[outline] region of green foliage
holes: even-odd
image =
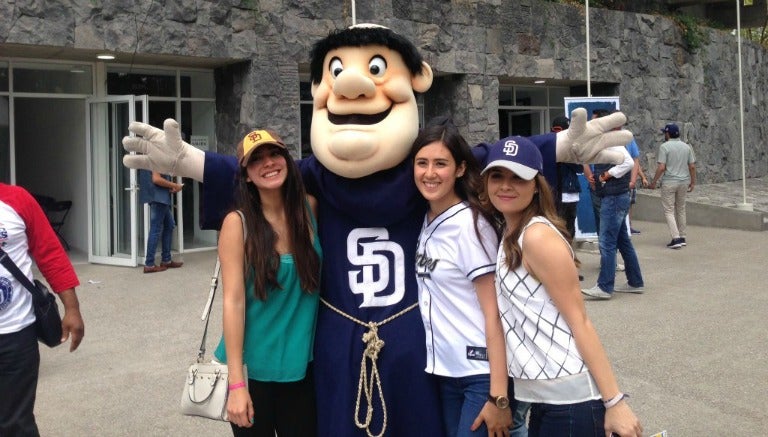
[[[658,14],[672,18],[680,28],[688,50],[693,53],[709,42],[704,28],[712,28],[730,31],[724,24],[716,20],[708,21],[683,14],[670,12],[668,7],[664,2],[652,1],[645,2],[622,0],[589,0],[590,7],[602,8],[614,10]],[[742,38],[759,43],[768,48],[768,18],[762,27],[742,29]],[[565,4],[580,7],[585,6],[586,0],[541,0],[547,2]]]
[[[766,14],[766,20],[761,27],[743,29],[741,30],[742,38],[750,40],[758,43],[768,48],[768,14]],[[766,2],[766,7],[768,10],[768,2]]]
[[[683,34],[683,38],[690,52],[695,52],[703,45],[707,42],[705,33],[700,23],[696,18],[682,14],[676,14],[673,18],[680,27]]]
[[[768,26],[758,28],[750,29],[742,29],[741,33],[743,39],[750,40],[758,43],[768,48]]]

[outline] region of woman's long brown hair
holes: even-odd
[[[472,153],[468,144],[448,116],[435,117],[425,128],[420,131],[412,146],[410,158],[413,162],[417,153],[424,147],[435,142],[441,142],[451,154],[457,167],[464,163],[466,172],[455,180],[454,191],[461,199],[469,204],[473,216],[475,232],[478,241],[483,241],[478,227],[478,217],[482,216],[492,225],[498,236],[500,235],[499,223],[493,215],[493,209],[481,204],[478,198],[478,193],[482,190],[479,164]]]
[[[518,226],[510,232],[505,229],[501,243],[505,253],[507,266],[510,271],[519,267],[522,261],[522,249],[518,243],[519,238],[524,228],[534,216],[542,216],[549,220],[564,237],[571,246],[574,237],[569,234],[564,221],[557,213],[553,195],[548,183],[543,175],[537,174],[535,178],[536,191],[530,204],[524,209]],[[487,185],[490,172],[486,172],[483,176],[483,189],[479,197],[482,204],[493,208],[487,193]],[[499,220],[503,220],[503,215],[494,209]],[[577,267],[581,264],[574,254],[574,261]]]
[[[247,168],[241,168],[237,192],[236,208],[243,212],[246,224],[245,250],[246,278],[253,277],[254,293],[257,299],[266,300],[268,288],[282,289],[281,285],[277,282],[277,272],[280,262],[280,255],[276,249],[277,235],[263,213],[259,191],[253,183],[247,181]],[[316,231],[312,229],[309,207],[306,202],[306,194],[299,170],[294,161],[285,148],[279,150],[286,160],[287,175],[281,191],[286,212],[291,251],[298,273],[302,290],[311,293],[319,288],[320,276],[320,259],[313,246],[313,238]]]

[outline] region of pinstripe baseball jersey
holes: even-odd
[[[416,252],[416,272],[420,310],[426,333],[426,372],[443,376],[458,377],[489,373],[486,344],[484,316],[472,281],[479,276],[494,272],[498,242],[494,229],[482,216],[478,216],[478,227],[482,240],[476,234],[472,210],[466,202],[461,202],[446,210],[431,221],[425,216]]]

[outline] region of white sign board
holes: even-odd
[[[195,147],[202,150],[208,150],[209,146],[208,141],[208,136],[204,135],[191,135],[190,144]]]

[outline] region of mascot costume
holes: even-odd
[[[413,44],[399,34],[378,25],[358,25],[332,33],[314,45],[311,55],[313,110],[311,141],[313,155],[299,162],[307,192],[318,198],[319,233],[325,257],[322,274],[321,296],[323,300],[318,316],[314,358],[318,413],[318,436],[443,436],[436,382],[424,370],[426,359],[425,333],[418,308],[415,263],[416,242],[427,206],[414,184],[412,163],[407,158],[419,128],[416,94],[428,91],[434,75]],[[181,140],[177,123],[169,118],[161,130],[142,123],[133,123],[129,129],[138,136],[123,139],[125,150],[142,153],[124,156],[124,165],[189,177],[203,182],[205,211],[202,227],[218,229],[222,218],[231,207],[237,164],[235,157],[200,151]],[[618,162],[621,156],[607,147],[629,143],[632,133],[612,130],[626,121],[621,112],[587,123],[585,110],[574,112],[570,130],[531,137],[545,158],[545,176],[554,183],[556,157],[561,162]],[[487,145],[482,144],[474,150],[482,163]]]

